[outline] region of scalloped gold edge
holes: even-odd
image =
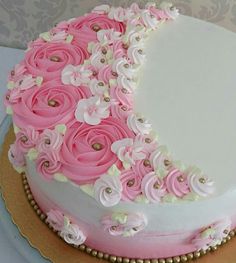
[[[157,259],[141,259],[121,257],[101,252],[91,248],[83,244],[76,246],[67,244],[74,247],[90,255],[99,259],[104,259],[113,263],[170,263],[182,263],[187,262],[191,260],[199,258],[209,253],[209,252],[213,252],[217,250],[221,246],[231,240],[236,234],[236,228],[231,230],[226,238],[224,238],[220,244],[216,246],[210,247],[206,250],[202,250],[173,257]],[[47,216],[43,213],[35,201],[29,186],[26,175],[23,172],[21,175],[24,189],[27,199],[31,206],[34,210],[37,215],[41,220],[43,222],[54,232],[61,238],[58,232],[55,231],[46,221]],[[34,246],[29,242],[32,247]],[[16,224],[13,219],[14,224]]]

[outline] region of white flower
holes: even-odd
[[[80,245],[85,242],[86,238],[85,236],[78,226],[74,224],[68,223],[70,224],[65,225],[60,233],[60,235],[68,244],[72,244],[77,246]]]
[[[86,67],[82,65],[78,66],[74,66],[70,64],[71,65],[68,65],[63,69],[61,77],[61,80],[63,84],[71,84],[75,86],[79,86],[82,84],[87,84],[90,80],[90,76],[92,75],[92,71],[88,69],[84,68]]]
[[[122,22],[127,20],[128,19],[134,14],[132,10],[128,8],[116,7],[111,7],[109,13],[108,12],[108,16],[110,19],[114,19],[116,21]]]
[[[91,93],[95,96],[101,97],[101,99],[104,95],[108,94],[108,86],[102,81],[100,81],[96,79],[92,79],[89,84],[89,86]]]
[[[142,152],[143,148],[143,144],[136,140],[134,142],[134,140],[130,138],[126,138],[115,142],[111,145],[111,149],[113,153],[117,154],[117,156],[122,162],[124,167],[128,169],[131,165],[135,163],[136,160],[141,160],[145,158],[145,153]]]
[[[161,8],[164,12],[165,10],[165,12],[169,18],[174,20],[175,19],[179,16],[179,10],[172,5],[171,3],[166,2],[162,2],[160,5],[160,10]]]
[[[156,17],[151,14],[149,10],[143,10],[141,13],[141,17],[144,24],[146,28],[155,29],[159,23],[159,22]]]
[[[112,44],[115,41],[119,39],[120,39],[121,33],[119,32],[114,31],[114,29],[109,29],[107,30],[99,30],[97,33],[97,38],[101,45],[103,46],[108,44]]]
[[[133,68],[129,61],[125,58],[117,58],[112,65],[112,70],[118,74],[118,75],[122,75],[126,77],[127,78],[132,79],[136,76],[137,72],[137,69]]]
[[[147,134],[149,134],[151,130],[151,124],[146,120],[142,118],[137,117],[135,114],[130,114],[127,120],[127,124],[130,129],[136,134],[138,134],[140,133],[144,135]]]
[[[110,6],[105,4],[101,4],[103,5],[100,5],[96,7],[92,10],[92,13],[103,14],[105,14],[109,12],[110,8]]]
[[[78,103],[77,108],[75,112],[75,117],[78,121],[83,122],[85,122],[91,125],[96,125],[100,123],[102,119],[106,118],[110,115],[109,108],[110,104],[101,100],[99,97],[95,96],[87,99],[81,99]]]

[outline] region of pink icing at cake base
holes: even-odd
[[[180,233],[169,233],[147,232],[143,231],[132,237],[128,237],[113,236],[103,230],[100,225],[97,226],[86,223],[77,218],[72,216],[73,218],[83,230],[83,232],[87,237],[85,244],[94,249],[106,253],[123,257],[148,259],[153,258],[167,258],[189,253],[194,251],[197,249],[191,244],[191,240],[200,230]],[[64,209],[59,207],[49,199],[46,195],[41,193],[28,175],[28,181],[35,200],[43,212],[46,213],[52,209],[59,210],[67,216],[67,211]],[[236,215],[232,217],[232,230],[236,225]]]

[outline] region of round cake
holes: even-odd
[[[235,96],[236,37],[234,33],[205,22],[179,14],[178,10],[169,3],[163,3],[158,6],[149,2],[143,9],[135,3],[126,8],[105,5],[97,6],[88,14],[59,23],[49,31],[40,34],[39,38],[29,43],[24,59],[9,73],[8,90],[5,98],[6,112],[12,116],[16,140],[9,148],[9,160],[19,173],[25,173],[35,201],[46,216],[47,223],[69,244],[79,247],[85,245],[97,251],[122,259],[153,259],[174,258],[176,262],[180,261],[180,255],[203,252],[221,244],[236,226],[236,164],[234,154],[236,141],[234,116],[236,111]]]

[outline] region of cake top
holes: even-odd
[[[134,110],[134,98],[138,84],[140,71],[145,63],[145,43],[148,37],[153,31],[158,30],[164,22],[177,18],[178,10],[168,3],[163,3],[157,8],[154,3],[149,3],[142,9],[136,4],[132,4],[129,8],[113,7],[102,5],[93,9],[91,13],[59,23],[48,32],[42,33],[37,40],[30,42],[23,61],[11,71],[8,84],[9,89],[5,101],[8,113],[13,115],[14,130],[16,134],[16,141],[10,148],[9,157],[15,168],[19,171],[25,170],[25,163],[31,161],[35,162],[37,172],[47,180],[55,180],[65,183],[70,181],[80,186],[82,190],[93,197],[104,206],[113,206],[122,201],[131,201],[149,203],[172,202],[182,200],[196,200],[212,194],[214,190],[213,182],[198,168],[194,166],[183,166],[172,158],[165,145],[160,144],[151,122],[142,115]]]

